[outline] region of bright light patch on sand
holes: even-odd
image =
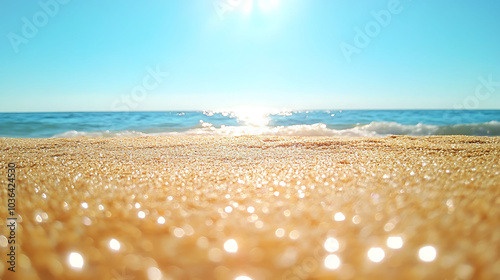
[[[222,250],[221,250],[217,248],[211,248],[208,252],[208,258],[213,262],[220,262],[222,259],[223,258],[223,254]]]
[[[231,253],[236,253],[238,249],[238,245],[236,241],[237,240],[232,239],[228,239],[224,244],[224,248],[226,252]]]
[[[263,222],[259,220],[260,221],[256,221],[255,223],[255,227],[258,228],[262,228],[264,224]]]
[[[227,213],[231,213],[233,209],[231,206],[226,206],[224,211]]]
[[[140,203],[136,202],[138,203],[135,203],[135,208],[138,209],[141,207]]]
[[[189,236],[193,235],[194,233],[194,229],[191,225],[187,224],[188,225],[183,226],[183,229],[186,235]]]
[[[209,244],[209,242],[207,238],[203,236],[202,236],[198,238],[196,243],[198,247],[203,248],[201,249],[205,249],[208,248]]]
[[[148,279],[151,280],[161,280],[162,278],[162,272],[156,267],[149,267],[147,271]]]
[[[165,224],[166,221],[164,217],[160,216],[157,220],[157,223],[160,224]]]
[[[377,263],[381,261],[385,258],[385,253],[383,249],[382,248],[374,247],[375,248],[370,248],[367,255],[370,260]]]
[[[7,247],[8,243],[8,239],[3,235],[0,235],[0,247]]]
[[[398,249],[402,248],[403,244],[403,241],[401,237],[393,236],[389,237],[388,236],[387,242],[387,246],[390,248],[394,249]]]
[[[181,238],[185,235],[185,233],[184,229],[180,228],[175,228],[173,232],[173,233],[176,237]]]
[[[359,215],[355,215],[352,219],[352,222],[355,224],[359,224],[361,221],[361,217]]]
[[[330,252],[334,252],[338,250],[339,248],[339,244],[338,240],[332,237],[331,237],[325,240],[324,247],[326,251]]]
[[[300,236],[300,232],[297,230],[293,230],[289,233],[289,237],[293,240],[297,240]]]
[[[88,217],[83,217],[82,219],[82,223],[87,226],[90,226],[92,223],[91,219]]]
[[[275,235],[279,238],[280,238],[284,237],[285,233],[285,230],[283,228],[279,228],[275,231]]]
[[[234,279],[235,280],[251,280],[253,279],[247,276],[239,276]]]
[[[254,213],[255,209],[253,206],[251,206],[247,208],[247,212],[250,213]]]
[[[419,251],[419,257],[422,261],[426,262],[430,262],[434,261],[437,255],[437,253],[436,249],[432,246],[423,246]]]
[[[334,220],[337,221],[344,221],[345,219],[345,215],[341,212],[337,212],[334,216]]]
[[[112,250],[117,251],[120,249],[121,245],[119,241],[115,239],[111,239],[109,242],[109,246]]]
[[[146,216],[144,211],[140,211],[138,212],[138,216],[140,219],[144,219],[145,217]]]
[[[331,254],[326,257],[324,261],[324,264],[327,269],[334,270],[340,267],[341,262],[339,257],[337,255],[333,254]]]
[[[88,203],[84,202],[80,204],[82,205],[81,206],[85,209],[89,208],[88,207]]]
[[[258,215],[254,214],[251,215],[251,216],[247,218],[247,221],[252,222],[254,222],[258,220]]]
[[[72,252],[69,256],[68,260],[69,264],[72,268],[79,269],[81,269],[82,268],[84,264],[84,260],[82,256],[78,253],[74,252]]]

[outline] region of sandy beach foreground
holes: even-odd
[[[1,214],[0,227],[0,279],[228,279],[232,280],[291,279],[500,279],[500,138],[450,136],[417,138],[405,137],[365,138],[293,137],[219,137],[188,137],[21,139],[0,138]],[[8,227],[8,163],[15,163],[15,190],[17,226],[15,230],[15,272],[8,271],[9,238],[12,234]]]

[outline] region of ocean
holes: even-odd
[[[380,137],[390,135],[426,136],[433,135],[455,135],[500,136],[500,110],[332,110],[270,111],[254,109],[244,109],[232,111],[177,111],[155,112],[83,112],[51,113],[0,113],[0,137],[30,138],[73,137],[87,136],[96,137],[127,137],[155,135],[281,135],[311,136],[365,136]]]

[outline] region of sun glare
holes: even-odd
[[[234,109],[234,115],[238,120],[246,125],[251,126],[255,126],[260,127],[268,125],[270,120],[269,117],[269,110],[264,108],[258,108],[245,107],[241,108]]]
[[[250,14],[253,8],[253,1],[251,0],[245,0],[247,1],[243,1],[242,5],[241,3],[241,8],[244,14],[246,15]]]
[[[281,1],[277,0],[230,0],[229,3],[230,3],[232,7],[236,7],[240,10],[246,15],[247,15],[251,13],[253,9],[258,9],[263,12],[271,12],[277,9]]]
[[[261,10],[265,12],[269,12],[275,10],[279,5],[279,0],[258,0],[258,5]]]

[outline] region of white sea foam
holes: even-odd
[[[326,124],[320,123],[309,125],[278,126],[274,127],[266,126],[228,126],[214,127],[211,123],[205,122],[200,126],[181,132],[172,132],[146,133],[135,131],[96,131],[92,132],[74,131],[69,131],[52,136],[55,137],[79,137],[83,136],[96,137],[132,137],[165,135],[169,136],[182,135],[210,135],[229,136],[252,135],[289,136],[336,136],[359,137],[363,136],[378,137],[393,135],[425,136],[436,135],[464,135],[487,136],[500,136],[500,122],[494,121],[477,124],[464,124],[444,126],[420,124],[414,125],[405,125],[394,122],[374,122],[367,124],[359,124],[352,128],[344,129],[339,129],[329,128]]]
[[[84,136],[91,137],[136,137],[147,136],[147,134],[141,132],[133,131],[108,131],[110,130],[102,131],[95,131],[89,132],[70,130],[72,131],[66,131],[66,132],[54,135],[53,138],[63,138],[80,137]]]

